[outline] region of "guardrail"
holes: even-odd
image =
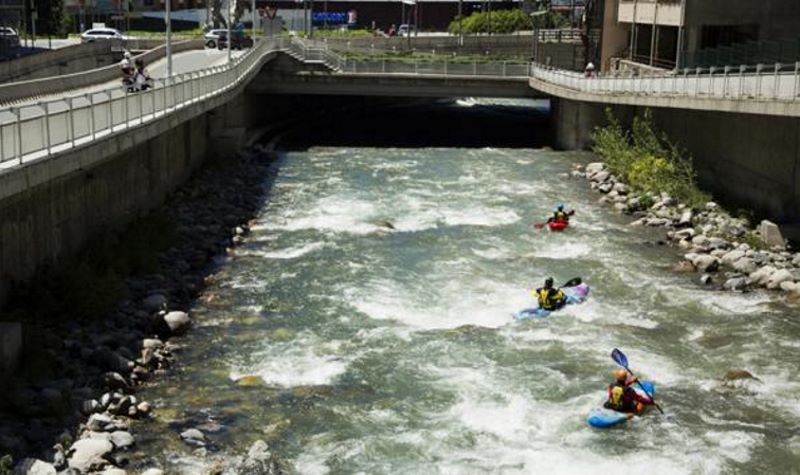
[[[0,85],[0,104],[50,95],[72,89],[76,89],[109,81],[119,78],[119,67],[116,63],[105,67],[84,72],[40,79],[21,81]],[[162,43],[135,58],[141,58],[146,64],[166,56],[166,50]],[[173,53],[196,49],[200,49],[204,47],[202,40],[191,40],[173,43],[172,48]],[[151,40],[145,40],[153,44],[158,44]]]
[[[19,165],[76,147],[102,137],[106,137],[152,121],[196,103],[221,94],[249,80],[257,70],[266,53],[282,48],[282,38],[261,40],[246,53],[235,58],[232,63],[156,80],[152,89],[136,93],[127,93],[121,86],[101,91],[0,110],[0,169]]]
[[[586,74],[554,69],[542,64],[532,64],[531,69],[531,77],[577,91],[601,94],[657,95],[730,99],[749,99],[788,102],[797,101],[800,96],[800,61],[791,65],[777,63],[771,66],[761,65],[753,66],[696,68],[645,77],[636,77],[630,73],[626,74],[614,73],[606,75],[593,75],[588,78]]]

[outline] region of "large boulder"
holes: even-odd
[[[745,256],[745,252],[741,250],[736,249],[728,252],[721,257],[721,263],[725,265],[732,266],[736,261]]]
[[[769,247],[777,246],[781,247],[785,247],[785,241],[777,225],[767,220],[763,220],[758,227],[762,242]]]
[[[732,267],[738,272],[746,274],[751,274],[757,270],[757,265],[753,259],[748,257],[742,257],[734,261]]]
[[[769,279],[777,270],[775,267],[767,265],[761,268],[750,274],[750,279],[758,285],[762,286],[766,285]]]
[[[794,282],[794,275],[789,270],[785,269],[780,269],[771,274],[767,281],[766,285],[768,289],[776,289],[780,288],[781,284],[785,282]]]
[[[32,458],[25,458],[18,463],[14,469],[14,475],[56,475],[57,472],[54,466],[44,461]]]
[[[113,444],[108,440],[88,438],[90,439],[81,439],[73,444],[69,451],[69,455],[68,466],[82,473],[102,468],[108,464],[104,457],[111,453],[114,448]]]

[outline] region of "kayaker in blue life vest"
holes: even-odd
[[[573,216],[575,212],[574,210],[564,211],[564,204],[558,204],[557,208],[552,217],[548,219],[547,223],[554,222],[560,222],[569,223],[569,216]]]
[[[554,288],[553,284],[554,282],[552,277],[548,277],[545,281],[543,287],[539,288],[532,292],[532,295],[537,298],[538,302],[540,308],[551,311],[558,309],[566,305],[567,297],[565,293],[560,289]]]
[[[645,406],[652,403],[652,401],[636,392],[632,386],[638,381],[635,379],[628,379],[628,374],[626,370],[622,368],[618,368],[614,373],[615,382],[608,386],[608,399],[604,405],[605,408],[624,413],[639,414],[644,410]]]

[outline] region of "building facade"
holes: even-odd
[[[758,50],[761,43],[789,41],[797,42],[800,36],[800,0],[605,0],[601,62],[604,69],[613,67],[613,60],[622,60],[646,66],[670,69],[677,67],[694,67],[706,52],[722,48],[734,54],[729,60],[740,59],[746,62],[759,61],[758,52],[748,59],[747,55],[736,57],[737,51]]]

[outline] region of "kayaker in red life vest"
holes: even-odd
[[[554,216],[548,219],[547,223],[554,222],[558,222],[569,223],[569,216],[573,216],[575,212],[574,210],[566,211],[564,209],[564,204],[559,204],[556,211],[554,212]]]
[[[648,404],[652,404],[652,401],[636,392],[631,386],[636,383],[636,379],[628,379],[628,374],[625,369],[619,368],[614,372],[615,382],[609,385],[608,390],[608,399],[604,405],[605,408],[634,415],[640,414]]]
[[[532,292],[533,296],[537,298],[538,302],[540,308],[551,311],[558,309],[566,305],[567,298],[565,293],[560,289],[553,287],[553,277],[549,277],[545,280],[544,287],[539,288]]]

